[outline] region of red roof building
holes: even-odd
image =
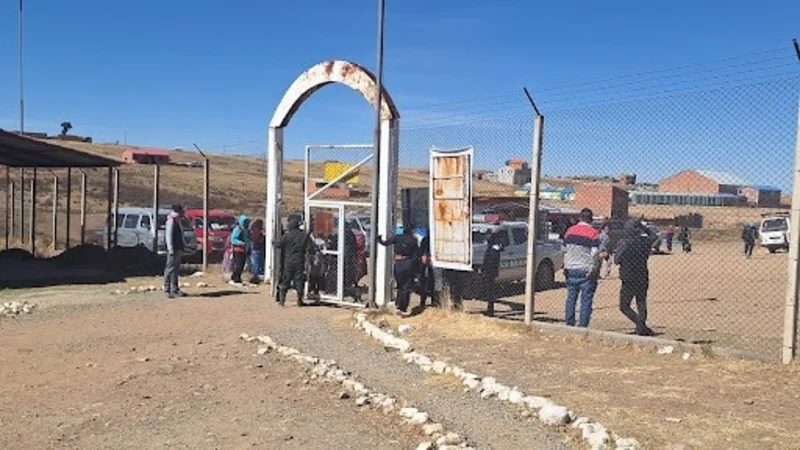
[[[122,154],[123,161],[128,164],[153,164],[164,165],[170,163],[170,155],[168,151],[154,148],[127,148]]]

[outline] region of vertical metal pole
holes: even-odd
[[[10,236],[11,218],[13,214],[10,209],[13,209],[13,190],[11,187],[12,185],[10,179],[10,170],[8,166],[6,166],[6,177],[5,200],[5,250],[9,249],[10,243]]]
[[[107,174],[107,195],[106,214],[108,226],[107,225],[108,232],[106,235],[106,250],[111,250],[113,235],[116,231],[116,218],[112,214],[113,192],[113,168],[109,166]]]
[[[86,173],[82,170],[81,183],[81,188],[80,211],[80,245],[85,245],[86,222],[87,190],[87,177]]]
[[[71,184],[71,168],[67,168],[66,191],[66,230],[65,247],[67,250],[70,248],[71,218],[71,193],[72,189]]]
[[[30,199],[30,235],[29,239],[30,245],[30,250],[31,254],[36,255],[36,199],[37,195],[36,191],[37,187],[37,168],[34,166],[32,177],[30,181],[31,186]]]
[[[158,244],[159,228],[158,223],[159,195],[160,173],[160,166],[156,163],[154,166],[153,193],[153,218],[151,227],[153,231],[153,243],[152,250],[154,253],[158,253]]]
[[[24,168],[20,168],[20,243],[23,244],[25,243],[25,235],[26,237],[25,228],[25,173]]]
[[[20,134],[24,134],[24,99],[23,56],[23,1],[19,0],[18,28],[19,36],[19,80],[20,124]]]
[[[58,176],[54,176],[53,185],[53,196],[52,219],[52,248],[54,251],[57,250],[58,222],[58,198],[59,194],[58,183]]]
[[[538,241],[539,219],[539,199],[543,134],[544,116],[537,114],[534,120],[533,134],[532,173],[529,206],[528,241],[527,252],[525,298],[525,308],[524,317],[525,323],[529,325],[532,321],[535,305],[535,295],[537,267],[536,262],[536,245]]]
[[[376,306],[377,280],[377,269],[378,225],[379,203],[381,196],[379,191],[381,138],[382,81],[383,73],[384,41],[384,22],[385,0],[378,0],[378,26],[376,90],[376,119],[374,137],[374,146],[371,215],[373,219],[370,221],[369,264],[369,282],[368,303],[370,307]],[[386,300],[383,304],[389,303]]]
[[[209,158],[205,157],[204,162],[204,177],[203,200],[204,219],[203,220],[203,248],[202,271],[207,273],[208,265],[208,258],[209,250],[208,246],[209,236],[209,198],[210,176],[210,163]]]
[[[118,240],[118,232],[120,225],[118,222],[119,218],[119,175],[119,169],[115,168],[113,170],[113,207],[112,205],[113,213],[113,222],[114,226],[113,230],[113,243],[116,248]]]
[[[11,202],[10,211],[9,234],[12,238],[14,236],[15,228],[16,222],[15,224],[16,209],[15,205],[16,201],[16,183],[12,180],[10,187],[10,194]]]
[[[798,102],[797,130],[795,152],[795,172],[792,193],[790,243],[788,266],[788,279],[785,303],[784,332],[782,354],[782,363],[787,364],[792,362],[796,354],[797,334],[798,304],[798,279],[800,268],[799,262],[800,258],[800,102]]]

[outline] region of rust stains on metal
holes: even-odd
[[[435,155],[433,159],[432,184],[435,237],[434,244],[435,257],[437,261],[456,264],[471,265],[471,216],[469,160],[470,154],[459,154],[457,155]]]
[[[354,63],[346,61],[326,61],[312,67],[298,77],[286,92],[274,115],[270,124],[271,127],[284,127],[306,99],[318,89],[330,83],[341,83],[358,92],[375,107],[377,103],[376,81],[374,75],[364,68]],[[394,103],[387,91],[383,88],[381,106],[381,117],[385,120],[397,120],[400,116]]]

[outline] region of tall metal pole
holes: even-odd
[[[85,171],[82,171],[81,182],[81,188],[80,211],[80,245],[85,245],[86,223],[87,195],[87,176]]]
[[[120,173],[118,168],[113,168],[113,201],[112,210],[114,227],[113,238],[113,242],[115,247],[117,246],[118,238],[118,231],[121,224],[119,222],[119,203]]]
[[[112,240],[116,231],[117,224],[116,223],[116,218],[113,214],[112,208],[113,198],[113,168],[109,166],[107,176],[107,199],[106,212],[108,227],[107,225],[108,232],[106,236],[106,250],[110,250],[112,246]]]
[[[800,275],[800,102],[798,102],[797,132],[795,150],[795,171],[792,191],[790,243],[788,263],[788,279],[785,303],[784,332],[782,354],[782,362],[789,365],[796,356],[798,308],[798,298],[800,286],[798,279]]]
[[[23,68],[23,0],[19,0],[18,28],[19,36],[19,74],[20,118],[20,134],[24,134],[24,91]]]
[[[16,182],[12,181],[10,187],[10,196],[11,200],[10,211],[10,218],[8,234],[13,238],[15,230],[15,225],[16,225],[15,221],[16,207],[15,209],[16,197],[15,183]]]
[[[371,215],[373,219],[370,221],[369,274],[369,287],[368,298],[369,306],[373,307],[377,304],[376,300],[377,286],[377,248],[379,244],[378,227],[379,202],[381,198],[379,190],[380,169],[381,135],[382,78],[383,74],[384,40],[384,22],[385,0],[378,0],[378,26],[376,92],[376,119],[374,135],[374,146]],[[389,299],[382,303],[387,304]]]
[[[153,242],[152,251],[157,254],[159,249],[158,248],[159,225],[158,220],[159,198],[160,172],[160,166],[154,163],[153,195],[153,218],[151,227],[153,231]]]
[[[30,197],[30,231],[29,229],[30,237],[29,239],[30,243],[31,254],[35,255],[36,245],[36,202],[37,192],[36,194],[37,186],[37,168],[34,166],[32,177],[30,181],[31,186]]]
[[[25,198],[25,173],[24,168],[20,168],[20,244],[25,244]]]
[[[59,183],[58,176],[54,176],[53,185],[53,193],[52,216],[52,248],[54,251],[57,250],[58,222],[58,198],[59,196],[58,181]]]
[[[9,249],[10,243],[10,238],[11,216],[14,214],[10,211],[13,207],[13,192],[11,187],[10,174],[10,170],[8,166],[6,166],[6,177],[5,200],[5,249]]]
[[[71,180],[71,168],[67,168],[66,191],[66,230],[65,247],[67,250],[70,248],[71,218],[71,193],[72,189]]]
[[[204,178],[203,201],[203,212],[204,216],[203,223],[203,248],[202,269],[204,273],[208,271],[208,258],[209,250],[208,246],[209,238],[209,195],[210,173],[210,164],[209,159],[205,156],[204,163]],[[259,274],[255,274],[255,276],[259,276]]]
[[[538,234],[540,221],[539,212],[539,200],[544,119],[527,89],[523,88],[524,92],[530,103],[535,113],[533,128],[531,183],[529,195],[529,214],[526,273],[524,322],[530,326],[534,314],[536,281],[538,268],[537,264],[536,247],[539,238]]]

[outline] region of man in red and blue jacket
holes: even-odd
[[[605,251],[601,251],[599,233],[591,224],[593,219],[593,213],[590,209],[586,208],[580,212],[580,221],[568,229],[564,237],[564,242],[566,249],[564,260],[564,270],[567,288],[566,311],[566,325],[575,326],[575,318],[576,306],[579,296],[581,300],[578,327],[588,327],[591,318],[593,298],[597,288],[601,261],[606,256]]]

